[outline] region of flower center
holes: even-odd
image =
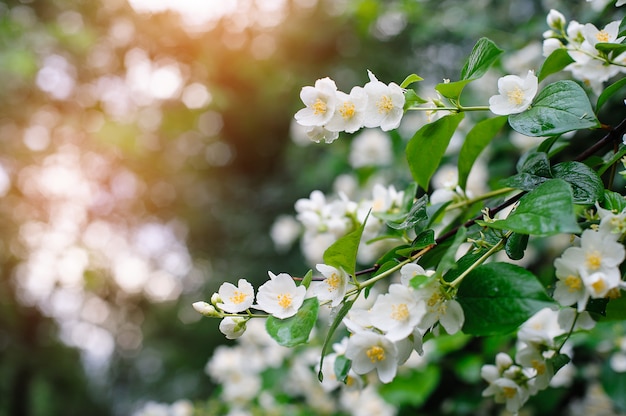
[[[538,375],[542,375],[545,373],[546,369],[546,367],[545,363],[544,363],[539,360],[533,359],[531,363],[532,367],[536,370]]]
[[[239,304],[243,302],[244,302],[248,295],[238,290],[234,292],[234,293],[229,299],[231,303],[235,304]]]
[[[355,106],[352,102],[346,101],[348,102],[344,102],[342,106],[339,110],[339,111],[341,115],[344,119],[348,119],[352,118],[355,114]]]
[[[406,304],[402,303],[397,305],[392,305],[392,311],[391,315],[392,319],[399,320],[397,321],[402,321],[406,320],[409,316],[409,312],[408,308]]]
[[[581,286],[581,282],[580,278],[574,275],[568,275],[565,280],[565,284],[568,288],[570,292],[574,292],[580,290]]]
[[[338,274],[336,273],[332,273],[332,275],[326,279],[325,280],[325,281],[328,286],[328,290],[332,292],[333,291],[337,290],[341,282],[341,280]]]
[[[285,309],[291,306],[292,302],[292,295],[288,293],[283,293],[285,294],[281,294],[277,295],[278,303],[278,305]]]
[[[502,391],[503,391],[504,396],[508,399],[511,399],[515,397],[517,393],[517,389],[513,387],[503,387]]]
[[[442,297],[440,293],[436,292],[431,295],[427,302],[427,306],[431,309],[435,309],[433,308],[441,301]]]
[[[586,262],[588,269],[593,271],[599,269],[601,265],[602,257],[600,253],[596,250],[587,254],[586,258]]]
[[[524,97],[524,92],[517,86],[512,90],[507,92],[507,96],[510,103],[517,105],[521,105],[523,103]]]
[[[373,346],[367,350],[366,353],[367,357],[371,360],[372,363],[383,361],[385,358],[385,352],[383,348],[379,346]]]
[[[312,106],[315,115],[325,114],[327,110],[327,106],[326,103],[319,98],[317,98],[315,102]]]
[[[599,42],[609,42],[609,34],[605,30],[601,30],[596,34],[596,38],[598,41]]]
[[[591,284],[592,287],[596,293],[602,293],[604,290],[606,286],[606,285],[603,279],[598,279],[597,281]]]
[[[394,107],[393,103],[390,97],[386,95],[383,95],[379,100],[377,103],[377,106],[379,113],[389,113]]]

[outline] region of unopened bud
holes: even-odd
[[[547,17],[547,23],[550,28],[555,30],[559,32],[563,31],[566,21],[565,16],[561,13],[554,9],[551,9]]]
[[[214,306],[206,302],[202,301],[199,301],[192,304],[193,307],[196,311],[205,316],[212,317],[216,317],[221,315],[219,313]]]
[[[225,335],[227,339],[234,339],[238,338],[245,332],[248,319],[241,317],[225,317],[220,323],[219,330]]]
[[[507,354],[502,352],[496,355],[495,361],[496,365],[500,370],[501,371],[505,370],[512,366],[513,362],[512,358]]]
[[[211,297],[211,299],[210,300],[212,305],[217,305],[218,303],[222,303],[222,302],[221,298],[218,293],[214,293]]]

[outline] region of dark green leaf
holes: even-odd
[[[508,257],[513,260],[519,260],[523,258],[526,249],[528,244],[529,236],[525,234],[513,233],[507,239],[505,246],[505,251]]]
[[[345,383],[347,379],[348,373],[351,368],[352,361],[348,359],[343,355],[338,355],[335,360],[334,365],[334,372],[337,380],[341,382]]]
[[[453,134],[464,116],[464,112],[456,114],[445,116],[435,122],[427,124],[418,130],[409,142],[406,148],[406,155],[412,175],[415,180],[423,189],[427,190],[429,185],[430,179],[438,167]]]
[[[455,260],[456,254],[461,244],[465,243],[467,239],[467,229],[464,227],[460,227],[457,232],[451,245],[446,251],[442,258],[437,266],[435,276],[442,276],[446,272],[451,269],[456,267],[456,262]]]
[[[626,320],[626,298],[624,293],[622,292],[620,297],[615,299],[611,299],[606,305],[604,316],[600,319],[603,321],[622,321]]]
[[[559,134],[574,130],[600,127],[585,91],[575,82],[568,80],[563,80],[548,85],[541,91],[527,111],[509,116],[509,123],[513,129],[520,133],[528,136],[535,137]]]
[[[486,253],[486,249],[481,249],[479,250],[474,250],[464,255],[456,262],[456,266],[444,274],[443,280],[447,282],[452,282],[463,273],[472,266]]]
[[[344,270],[354,276],[356,264],[357,251],[361,240],[364,227],[367,220],[367,216],[362,224],[355,230],[340,238],[327,248],[323,255],[324,263]]]
[[[546,153],[540,152],[529,152],[520,159],[517,165],[518,172],[522,173],[526,173],[547,178],[551,178],[552,176],[549,159]]]
[[[388,222],[388,226],[394,229],[402,230],[409,229],[413,228],[416,224],[429,218],[428,217],[426,207],[428,203],[428,195],[423,195],[422,197],[415,201],[409,212],[401,223]]]
[[[459,185],[462,189],[466,189],[467,179],[475,160],[491,141],[506,122],[507,116],[501,116],[483,120],[477,123],[468,133],[459,153],[458,166],[458,181]]]
[[[358,293],[353,299],[345,301],[342,305],[340,309],[337,313],[328,329],[322,348],[319,366],[318,378],[320,382],[323,381],[323,375],[322,371],[324,358],[332,344],[334,335],[337,329],[341,323],[344,318],[351,309],[355,301],[358,296]]]
[[[522,197],[517,208],[505,219],[488,223],[477,221],[480,225],[503,230],[509,230],[523,234],[546,236],[562,233],[576,233],[581,231],[577,223],[573,208],[573,198],[571,186],[566,182],[560,179],[550,179]]]
[[[539,83],[543,80],[548,76],[554,73],[559,72],[563,69],[569,64],[574,62],[573,58],[569,54],[566,49],[560,48],[552,52],[546,59],[541,67],[539,71],[538,77]]]
[[[419,250],[431,245],[435,244],[434,231],[435,230],[429,229],[420,233],[414,240],[412,246],[414,250]]]
[[[553,366],[553,372],[555,373],[560,369],[571,361],[570,357],[565,354],[560,353],[553,357],[547,360],[549,364]]]
[[[266,329],[268,333],[279,345],[287,347],[294,347],[308,342],[310,333],[316,322],[319,308],[319,303],[316,297],[305,299],[302,306],[294,316],[284,319],[279,319],[272,316],[268,317],[266,321]]]
[[[595,47],[597,51],[603,52],[608,54],[612,53],[613,57],[617,56],[626,51],[626,44],[608,43],[597,43]]]
[[[622,212],[626,207],[626,200],[622,194],[608,190],[604,190],[604,201],[602,205],[603,208],[614,211],[618,213]]]
[[[503,51],[499,48],[498,48],[494,42],[487,38],[481,38],[475,45],[461,72],[461,80],[473,80],[482,77]]]
[[[412,406],[417,407],[423,404],[435,390],[439,384],[441,376],[441,370],[435,365],[429,365],[423,370],[412,370],[408,372],[398,374],[391,383],[385,384],[378,387],[379,392],[386,402],[391,403],[395,406]]]
[[[615,94],[621,90],[626,84],[626,78],[623,78],[605,88],[598,98],[596,106],[596,112],[598,112],[603,105]]]
[[[488,263],[480,266],[469,273],[460,284],[457,294],[457,299],[463,308],[465,316],[465,322],[463,328],[464,333],[474,335],[488,335],[505,334],[514,330],[542,308],[554,306],[554,302],[547,294],[543,286],[532,273],[521,267],[508,263]]]
[[[527,173],[521,173],[504,179],[499,182],[502,186],[514,188],[519,189],[526,191],[530,191],[534,189],[549,179],[544,177],[534,175]]]
[[[580,162],[568,161],[556,165],[551,169],[555,178],[563,179],[571,185],[573,193],[573,200],[575,204],[588,205],[593,204],[602,200],[604,195],[604,186],[602,180],[595,171],[586,165]]]

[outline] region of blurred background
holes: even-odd
[[[267,279],[267,270],[300,274],[309,269],[296,248],[276,250],[268,232],[277,215],[293,212],[293,202],[316,189],[328,190],[336,176],[348,167],[346,141],[338,141],[332,154],[325,145],[304,146],[291,140],[292,116],[300,107],[299,90],[328,75],[345,91],[367,81],[367,68],[383,81],[400,83],[410,72],[420,74],[431,87],[443,78],[458,79],[460,64],[480,36],[488,36],[507,52],[526,48],[523,55],[506,54],[502,62],[518,60],[527,68],[540,58],[546,12],[553,7],[584,19],[586,11],[556,0],[520,0],[513,2],[449,0],[27,0],[0,2],[0,292],[0,415],[125,415],[147,400],[207,399],[215,387],[202,369],[216,346],[225,342],[214,320],[204,319],[191,308],[192,301],[208,299],[223,281],[244,278],[256,283]]]

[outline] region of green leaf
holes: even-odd
[[[597,43],[595,47],[597,51],[603,52],[608,54],[612,54],[613,57],[615,57],[626,51],[626,44],[608,43]]]
[[[509,116],[509,123],[513,129],[520,133],[528,136],[535,137],[559,134],[574,130],[600,127],[585,91],[575,82],[568,80],[563,80],[548,85],[541,91],[527,111]]]
[[[320,382],[323,381],[323,375],[322,371],[324,358],[332,344],[333,340],[334,334],[344,318],[351,309],[355,301],[358,297],[358,294],[352,299],[344,302],[334,318],[329,328],[323,343],[319,366],[318,378]]]
[[[528,152],[518,161],[517,168],[518,172],[525,173],[548,178],[552,177],[550,163],[547,154],[542,152]]]
[[[505,334],[514,330],[542,308],[554,306],[554,302],[547,294],[544,288],[535,276],[524,268],[508,263],[495,262],[481,265],[469,273],[460,284],[457,294],[457,299],[464,311],[465,317],[463,332],[467,334],[480,336],[485,335]]]
[[[400,85],[401,88],[405,88],[409,86],[410,84],[421,81],[424,79],[416,74],[409,74]]]
[[[568,183],[560,179],[550,179],[522,197],[517,208],[505,219],[487,223],[483,221],[476,221],[480,225],[503,230],[509,230],[523,234],[542,236],[548,236],[563,233],[576,233],[581,231],[577,223],[573,208],[573,200],[572,189]]]
[[[367,216],[362,224],[355,230],[347,234],[336,241],[329,247],[326,250],[323,255],[324,263],[338,268],[342,268],[349,274],[354,275],[356,266],[356,260],[358,248],[360,243],[367,218]]]
[[[620,297],[613,299],[608,302],[605,309],[605,315],[600,319],[603,321],[622,321],[626,320],[626,297],[624,297],[624,293],[620,293],[621,295]]]
[[[427,211],[428,197],[427,195],[423,195],[421,198],[417,199],[413,205],[410,210],[401,223],[393,222],[388,222],[388,226],[394,229],[401,230],[410,229],[420,222],[428,219]]]
[[[558,163],[552,168],[553,176],[566,181],[571,185],[573,193],[573,202],[576,204],[589,205],[602,200],[604,196],[604,185],[601,179],[595,171],[583,163],[572,161]]]
[[[552,52],[546,59],[541,67],[539,71],[538,78],[539,83],[548,76],[552,74],[560,71],[565,68],[569,64],[574,62],[574,60],[564,48],[559,48]]]
[[[409,90],[405,90],[404,94],[405,98],[405,102],[403,108],[406,112],[406,110],[415,106],[418,105],[428,102],[428,101],[422,98],[413,90],[411,89],[407,89]]]
[[[625,209],[626,209],[626,200],[624,196],[616,192],[608,190],[605,190],[604,193],[603,205],[602,203],[603,208],[611,210],[619,213]]]
[[[417,407],[425,403],[426,401],[435,390],[439,384],[441,377],[441,370],[435,365],[430,365],[421,371],[415,370],[398,374],[391,383],[383,384],[378,387],[378,391],[385,401],[399,407],[404,406],[410,406]]]
[[[413,242],[412,246],[413,250],[419,250],[431,245],[435,244],[434,230],[428,229],[417,235]]]
[[[605,88],[598,98],[596,105],[596,111],[597,113],[600,109],[608,100],[611,97],[615,94],[625,86],[626,86],[626,78],[623,78]]]
[[[498,48],[494,42],[487,38],[481,38],[476,43],[461,72],[461,80],[473,80],[482,77],[503,51],[499,48]]]
[[[437,266],[435,276],[440,277],[446,272],[451,269],[456,268],[456,264],[455,260],[456,254],[461,244],[465,243],[467,239],[467,229],[464,227],[460,227],[457,232],[451,245],[446,251],[442,258]]]
[[[464,116],[464,112],[459,114],[447,115],[432,123],[427,124],[418,130],[409,142],[406,148],[406,155],[409,165],[410,170],[415,180],[423,189],[427,190],[432,176],[438,167],[453,134]]]
[[[471,79],[452,82],[448,82],[440,83],[435,86],[435,90],[439,92],[443,97],[448,98],[454,100],[458,100],[462,91],[466,85],[472,81]]]
[[[334,367],[334,372],[337,380],[341,382],[345,383],[347,379],[348,373],[351,368],[352,361],[348,359],[343,355],[339,355],[335,358]]]
[[[462,189],[466,188],[468,176],[474,163],[480,154],[492,140],[505,123],[507,119],[506,115],[483,120],[477,123],[468,133],[459,153],[458,166],[458,181],[459,185]]]
[[[513,260],[519,260],[523,258],[526,249],[528,244],[529,236],[526,234],[512,233],[507,239],[505,245],[505,251],[508,257]]]
[[[313,272],[310,268],[303,278],[300,284],[301,285],[308,289],[312,280]]]
[[[268,333],[279,345],[287,347],[294,347],[308,342],[309,336],[311,331],[315,325],[319,309],[319,302],[316,296],[305,300],[299,310],[294,316],[284,319],[279,319],[272,316],[268,317],[266,321],[266,329]]]

